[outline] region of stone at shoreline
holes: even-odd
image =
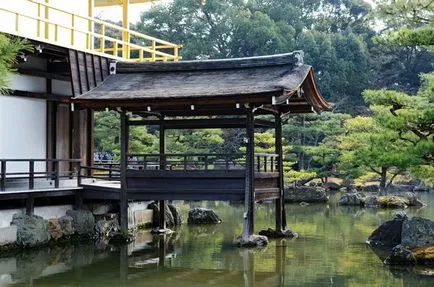
[[[199,208],[194,208],[190,210],[189,209],[188,218],[188,224],[217,224],[222,222],[221,218],[211,209]]]
[[[36,215],[30,216],[23,214],[14,214],[12,220],[11,225],[17,226],[17,245],[24,247],[33,247],[45,244],[49,242],[50,238],[50,234],[48,226],[48,221]]]
[[[379,196],[375,195],[368,195],[364,200],[364,206],[368,208],[379,208],[377,207],[386,208],[401,208],[401,209],[405,208],[410,205],[410,200],[405,197],[396,195]]]
[[[68,216],[61,216],[63,217],[48,220],[48,224],[50,235],[52,240],[58,240],[63,238],[67,238],[73,234],[73,228],[72,221],[73,221],[72,217]]]
[[[269,238],[298,238],[298,233],[295,232],[289,229],[287,229],[283,231],[277,231],[273,229],[269,228],[268,229],[259,231],[259,235],[265,236]]]
[[[328,199],[325,190],[322,188],[316,187],[302,186],[297,187],[285,189],[284,196],[285,202],[296,203],[304,202],[311,203],[325,203]]]
[[[388,192],[393,193],[400,193],[409,192],[413,192],[414,188],[414,185],[402,184],[395,184],[397,185],[392,185],[387,188]]]
[[[408,200],[408,206],[412,206],[419,207],[427,205],[416,197],[418,196],[413,192],[404,192],[402,193],[393,193],[392,195],[405,198]]]
[[[419,217],[414,217],[410,219],[406,218],[403,222],[402,227],[402,245],[410,249],[432,245],[434,244],[434,222],[428,219],[423,218]]]
[[[94,229],[94,234],[95,238],[101,240],[105,241],[109,241],[116,234],[120,232],[120,228],[118,220],[115,217],[114,219],[104,220],[100,220],[96,222]]]
[[[372,233],[368,239],[368,243],[372,246],[379,248],[386,249],[390,249],[400,244],[401,244],[401,237],[402,227],[404,219],[400,216],[396,216],[393,220],[385,222],[381,225]]]
[[[339,200],[339,205],[362,206],[365,202],[365,199],[362,194],[361,194],[356,191],[352,192],[348,192],[343,194]]]
[[[267,237],[262,235],[250,235],[248,239],[244,241],[242,237],[237,238],[233,243],[235,246],[242,247],[252,248],[253,247],[263,247],[267,246],[269,242]]]
[[[418,264],[421,264],[433,266],[434,264],[434,245],[431,246],[421,247],[413,249],[412,251],[413,255],[416,259]]]
[[[182,218],[178,208],[172,204],[168,204],[168,207],[173,217],[175,226],[178,226],[182,224]]]
[[[74,231],[75,234],[80,235],[89,235],[89,236],[93,235],[95,222],[95,219],[91,211],[80,209],[78,210],[67,210],[66,215],[70,216],[72,219],[72,224]]]
[[[404,247],[401,245],[396,245],[392,250],[391,254],[385,259],[384,264],[389,265],[415,265],[416,263],[416,259],[412,252],[408,249]]]
[[[328,182],[323,185],[326,189],[335,191],[339,190],[341,190],[339,189],[343,187],[339,184],[334,182]]]
[[[366,197],[364,202],[364,206],[368,208],[376,208],[380,207],[380,202],[379,204],[378,196],[372,195]]]
[[[148,209],[152,209],[153,211],[153,220],[152,224],[154,227],[158,227],[159,223],[160,217],[159,205],[158,202],[153,202],[148,205]],[[169,206],[169,204],[166,204],[165,207],[165,219],[166,225],[167,227],[171,227],[175,226],[175,220],[173,215]]]
[[[375,193],[379,191],[379,185],[375,184],[371,185],[365,185],[361,187],[361,191],[371,193]]]

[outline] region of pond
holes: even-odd
[[[367,286],[434,286],[434,276],[429,276],[430,270],[422,268],[409,269],[403,268],[391,268],[384,266],[379,258],[365,242],[373,230],[383,222],[392,218],[396,210],[374,210],[336,206],[336,195],[331,195],[331,204],[302,206],[291,204],[286,205],[288,226],[301,236],[295,240],[272,240],[269,246],[263,249],[246,250],[232,247],[232,240],[241,233],[243,206],[219,202],[215,203],[205,202],[193,204],[214,208],[225,222],[214,226],[189,226],[185,224],[172,235],[158,236],[153,237],[146,231],[140,232],[136,241],[131,244],[117,247],[92,244],[47,248],[19,253],[12,256],[0,258],[0,286],[196,286]],[[271,204],[257,205],[256,230],[274,226],[274,209]],[[424,208],[406,210],[408,215],[417,215],[434,220],[434,193],[422,193],[420,197],[430,205]],[[181,204],[181,210],[185,216],[190,205]]]

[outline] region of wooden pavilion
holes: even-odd
[[[127,212],[129,200],[159,200],[161,216],[160,228],[165,229],[164,208],[167,200],[245,200],[245,212],[243,237],[254,234],[254,202],[261,200],[276,200],[276,232],[286,229],[283,193],[282,116],[290,114],[317,112],[329,108],[329,104],[322,98],[315,83],[313,68],[303,63],[302,51],[278,55],[234,59],[174,62],[134,63],[119,62],[110,64],[110,75],[92,89],[84,93],[76,93],[72,101],[76,109],[100,110],[109,109],[120,111],[121,120],[120,189],[111,190],[89,185],[84,188],[83,196],[90,197],[119,199],[121,226],[125,232],[128,228]],[[202,128],[242,128],[246,130],[246,153],[241,155],[227,154],[166,154],[166,131],[170,129],[198,129]],[[129,154],[129,127],[142,125],[157,125],[160,132],[159,153],[150,155]],[[275,154],[254,154],[254,128],[265,128],[275,129]],[[257,119],[257,115],[271,115],[275,120]],[[73,87],[81,85],[77,79]]]

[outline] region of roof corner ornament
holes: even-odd
[[[295,59],[297,60],[296,65],[299,66],[303,65],[304,63],[304,51],[302,50],[297,50],[293,52]]]

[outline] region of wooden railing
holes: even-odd
[[[79,173],[78,174],[79,169],[80,159],[0,159],[0,190],[5,192],[8,182],[20,180],[28,180],[28,189],[32,191],[35,187],[35,179],[49,179],[54,181],[54,187],[59,188],[61,179],[72,179],[78,177]],[[60,163],[66,163],[70,170],[64,170],[60,171]],[[37,171],[35,168],[35,164],[43,164],[43,169],[46,171]],[[13,163],[20,165],[13,167],[14,171],[8,171],[8,165],[12,164]],[[46,167],[51,163],[52,170],[47,172]]]
[[[35,5],[35,16],[23,14],[23,11],[15,11],[7,8],[7,3],[1,3],[0,11],[10,15],[14,18],[14,22],[8,30],[8,25],[0,25],[0,31],[35,40],[101,55],[118,60],[129,61],[177,61],[180,59],[179,52],[181,45],[176,44],[143,34],[91,17],[76,14],[54,6],[48,3],[35,0],[26,0]],[[62,14],[62,21],[55,21],[49,18],[50,11]],[[34,29],[26,25],[21,25],[23,19],[34,21]],[[87,24],[85,29],[77,27],[80,21]],[[76,39],[81,36],[85,38],[85,43],[80,43]]]
[[[277,166],[278,162],[278,155],[276,154],[259,153],[255,153],[256,160],[255,163],[255,170],[258,172],[278,172]]]
[[[147,170],[151,169],[170,170],[239,170],[245,169],[245,161],[242,154],[172,154],[128,154],[128,167],[134,169],[140,169]]]

